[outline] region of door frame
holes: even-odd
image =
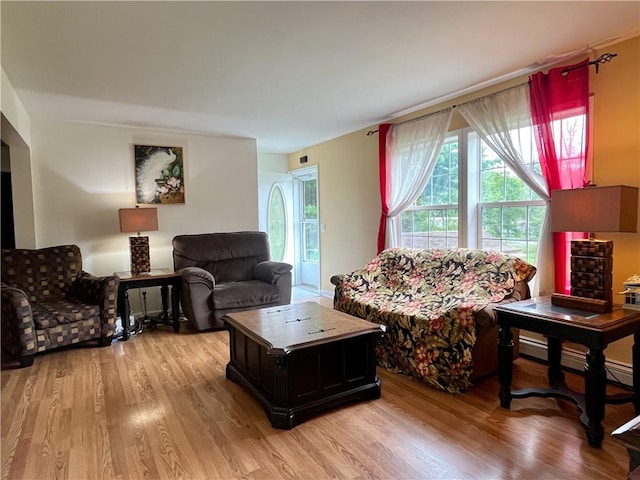
[[[319,292],[321,287],[321,246],[320,223],[320,206],[319,183],[318,164],[298,169],[289,172],[293,179],[293,213],[294,219],[293,224],[294,246],[294,271],[295,285]],[[302,249],[303,239],[301,207],[302,203],[301,180],[311,178],[316,180],[316,189],[318,212],[318,260],[315,269],[315,277],[317,281],[315,285],[302,282],[304,276],[302,272],[304,255]]]

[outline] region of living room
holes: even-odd
[[[17,184],[13,200],[16,207],[16,244],[26,248],[73,243],[81,245],[85,270],[101,275],[129,269],[128,237],[118,230],[118,209],[135,206],[135,184],[132,145],[182,145],[185,157],[185,204],[161,206],[158,210],[159,230],[150,234],[152,266],[172,268],[171,240],[176,234],[256,229],[260,223],[258,183],[262,166],[276,161],[285,172],[299,168],[301,156],[319,167],[320,220],[327,228],[321,235],[321,290],[326,296],[332,294],[331,275],[359,269],[375,256],[380,212],[377,134],[369,135],[385,117],[327,140],[286,151],[262,150],[255,138],[226,134],[210,135],[198,131],[174,130],[159,123],[157,129],[127,124],[90,123],[42,111],[33,116],[24,105],[19,92],[29,90],[29,80],[19,83],[6,68],[3,47],[2,98],[2,139],[11,146],[12,174]],[[636,32],[614,32],[623,39],[597,47],[583,54],[593,60],[608,51],[618,55],[610,62],[590,71],[590,90],[594,97],[593,128],[593,180],[600,185],[640,185],[640,112],[640,38]],[[640,271],[640,233],[606,235],[615,242],[613,291],[616,295],[625,279]],[[438,111],[526,81],[527,73],[505,81],[439,101],[392,119],[393,124]],[[629,383],[632,341],[625,339],[607,348],[607,360]],[[82,97],[84,108],[109,112],[127,107],[123,104]],[[544,418],[544,422],[575,430],[576,441],[581,440],[579,426],[572,425],[573,408],[564,408],[567,418]],[[582,446],[567,455],[587,456],[589,461],[607,462],[607,453],[616,443],[606,443],[604,452],[592,453]],[[147,106],[147,118],[170,118],[173,114],[165,108]],[[394,381],[389,373],[383,380],[383,389],[395,384],[413,391],[417,390],[410,382]],[[611,422],[620,422],[633,411],[621,406],[622,415],[606,409]],[[56,98],[50,105],[63,106],[69,99],[53,90],[47,94]],[[451,130],[467,127],[462,117],[454,112]],[[625,469],[622,447],[617,448],[615,470]],[[11,411],[3,398],[3,446],[7,433],[5,420]],[[516,421],[530,414],[518,411],[519,418],[508,418],[510,428],[519,429]],[[62,400],[67,409],[73,401],[67,391]],[[246,399],[239,402],[252,413],[255,409]],[[224,351],[220,348],[216,361],[225,364]],[[5,5],[3,1],[3,41],[5,45]],[[445,402],[447,397],[433,396],[430,401]],[[535,350],[541,344],[533,337],[530,347]],[[496,471],[482,470],[484,476],[497,476]],[[131,402],[132,390],[121,393]],[[469,471],[458,471],[457,476],[471,476]],[[43,416],[36,422],[39,429],[46,420]],[[437,470],[430,470],[428,477],[438,476]],[[547,52],[558,55],[572,49]],[[233,401],[238,401],[239,392],[233,392]],[[99,55],[99,51],[89,51],[85,55]],[[505,475],[519,476],[515,469]],[[292,476],[305,476],[300,469]],[[487,386],[488,395],[498,396]],[[187,477],[199,476],[195,469]],[[341,415],[337,421],[350,422]],[[111,476],[103,472],[92,476]],[[267,469],[264,478],[274,473]],[[126,86],[126,72],[121,82]],[[524,476],[533,471],[519,471]]]

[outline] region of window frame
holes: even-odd
[[[450,131],[444,143],[458,142],[458,203],[431,205],[413,205],[404,210],[409,212],[430,211],[458,208],[458,248],[482,248],[483,238],[482,214],[484,208],[533,207],[547,207],[546,203],[543,199],[535,200],[517,200],[485,202],[481,202],[481,184],[482,180],[481,149],[482,141],[479,135],[471,127]],[[410,234],[402,232],[402,222],[397,222],[401,239]],[[530,243],[530,238],[525,238],[521,242]],[[500,236],[499,242],[504,242],[504,237]]]

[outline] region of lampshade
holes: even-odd
[[[134,276],[140,274],[145,273],[150,271],[149,236],[140,236],[140,232],[149,231],[158,231],[157,208],[125,208],[119,210],[120,228],[120,232],[137,232],[138,236],[130,237],[131,271]]]
[[[637,232],[638,188],[621,185],[599,187],[595,186],[577,189],[555,190],[551,192],[551,230],[555,232],[629,232]],[[602,313],[612,311],[613,295],[612,290],[613,242],[609,240],[595,240],[591,234],[589,240],[575,239],[571,241],[571,295],[553,293],[552,300],[553,305],[575,308]]]
[[[563,190],[552,190],[551,195],[551,231],[558,232],[637,232],[638,188],[622,185],[597,186]]]
[[[157,208],[125,208],[119,210],[120,228],[120,232],[130,232],[157,231],[158,227]]]

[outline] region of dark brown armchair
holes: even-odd
[[[181,274],[181,303],[185,315],[197,330],[219,329],[224,327],[223,316],[231,312],[261,308],[291,303],[292,265],[270,260],[270,249],[266,232],[248,232],[214,233],[176,236],[173,240],[173,250],[174,270]]]
[[[95,339],[100,346],[110,346],[115,328],[117,292],[119,280],[117,276],[96,277],[82,271],[82,259],[79,247],[75,245],[65,245],[34,250],[22,249],[3,249],[1,261],[2,329],[2,351],[17,357],[23,367],[31,365],[35,354],[47,350]]]

